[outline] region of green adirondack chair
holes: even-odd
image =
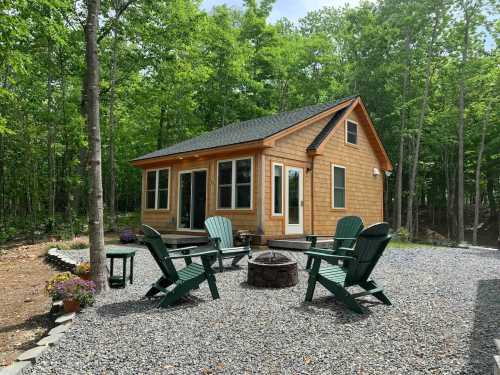
[[[361,306],[355,299],[362,296],[372,295],[385,304],[390,305],[391,303],[383,292],[383,288],[377,286],[374,280],[369,277],[371,273],[385,249],[391,238],[389,234],[389,225],[386,223],[379,223],[368,227],[361,232],[358,237],[354,248],[341,248],[347,255],[328,254],[315,251],[315,249],[306,252],[307,255],[313,258],[313,264],[309,274],[308,286],[305,299],[311,302],[317,281],[334,294],[338,300],[343,302],[351,309],[360,314],[364,312]],[[331,260],[329,259],[348,260],[349,262],[346,266],[332,265],[329,264],[325,267],[320,267],[322,260]],[[348,292],[347,287],[357,285],[366,290],[365,291],[353,294]]]
[[[219,297],[216,281],[211,265],[217,253],[215,250],[194,253],[187,253],[196,247],[183,248],[167,250],[159,233],[154,229],[147,225],[143,225],[144,238],[144,242],[163,273],[163,276],[155,282],[147,293],[145,297],[150,298],[161,292],[166,294],[161,300],[159,306],[164,307],[170,306],[182,297],[189,293],[190,290],[198,288],[201,283],[207,280],[213,299],[218,299]],[[184,258],[189,264],[180,270],[176,270],[172,260],[176,258]],[[202,265],[191,261],[191,257],[201,257]],[[166,288],[173,285],[173,289],[169,290]],[[174,255],[179,251],[183,254]]]
[[[363,223],[361,218],[357,216],[344,216],[337,222],[335,234],[333,237],[333,243],[331,248],[317,248],[317,241],[318,237],[325,237],[320,235],[310,235],[306,236],[306,240],[311,242],[309,251],[314,248],[318,252],[324,252],[328,254],[332,253],[339,255],[344,255],[340,248],[351,248],[353,247],[357,237],[363,228]],[[310,269],[312,262],[312,257],[308,257],[306,265],[306,269]],[[335,265],[339,263],[336,259],[333,259],[329,262]]]
[[[231,221],[225,217],[216,216],[210,217],[205,220],[205,226],[209,234],[209,238],[213,246],[218,251],[217,255],[219,266],[219,271],[223,273],[223,259],[228,258],[233,258],[232,265],[236,266],[239,261],[246,255],[251,259],[251,254],[250,241],[253,234],[244,234],[243,238],[244,242],[244,246],[238,247],[234,246],[232,226]]]

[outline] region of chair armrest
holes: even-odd
[[[352,260],[356,260],[356,258],[349,256],[343,256],[332,254],[326,254],[313,251],[306,251],[305,254],[314,258],[327,259],[341,259]]]
[[[170,253],[181,252],[190,251],[190,250],[198,248],[197,246],[189,246],[187,247],[171,249],[167,249],[167,251],[170,255]]]
[[[202,257],[210,255],[217,255],[217,250],[209,250],[207,251],[200,252],[196,253],[182,254],[175,255],[170,257],[172,259],[188,258],[195,257]]]
[[[333,239],[338,240],[355,240],[358,238],[354,237],[339,237],[333,236]]]
[[[337,250],[349,252],[353,252],[354,250],[354,248],[341,247],[340,246]]]
[[[310,251],[323,254],[331,255],[335,254],[335,250],[326,248],[318,248],[312,247],[307,250],[308,251]],[[307,252],[306,253],[307,255]]]

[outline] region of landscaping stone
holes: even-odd
[[[49,331],[48,335],[60,334],[65,332],[70,328],[72,324],[71,322],[67,322],[67,323],[59,325]]]
[[[494,356],[494,362],[493,371],[493,375],[500,375],[500,356]]]
[[[65,323],[71,321],[75,318],[76,314],[75,312],[71,312],[73,313],[69,313],[59,316],[55,321],[56,324],[60,324]]]
[[[500,355],[500,339],[495,339],[494,342],[495,340],[496,350],[497,348],[497,353],[499,353]]]
[[[39,341],[37,343],[38,346],[51,346],[58,342],[64,335],[63,333],[59,333],[61,334],[57,334],[49,335],[43,338]]]
[[[23,369],[25,369],[31,365],[31,362],[27,361],[17,361],[15,362],[14,362],[10,365],[6,367],[0,369],[0,375],[17,375],[22,373]]]
[[[26,351],[22,353],[17,357],[16,361],[28,361],[35,362],[35,360],[48,348],[45,346],[37,346],[33,348]]]

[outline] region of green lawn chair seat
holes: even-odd
[[[338,300],[344,303],[352,310],[358,313],[364,313],[363,309],[356,299],[361,296],[372,295],[385,304],[390,305],[391,303],[384,293],[382,288],[377,285],[374,280],[370,278],[371,273],[385,249],[391,238],[389,234],[389,225],[386,223],[379,223],[368,227],[360,233],[356,242],[354,248],[341,248],[347,255],[342,255],[321,253],[314,250],[307,251],[306,254],[313,259],[312,267],[309,271],[309,276],[308,285],[305,300],[311,302],[317,281],[335,295]],[[320,267],[322,260],[330,260],[332,259],[345,260],[349,261],[347,265],[328,265],[324,267]],[[357,285],[366,290],[359,293],[351,294],[346,288]]]
[[[357,216],[345,216],[338,220],[336,227],[335,235],[331,237],[333,238],[332,248],[325,248],[317,249],[317,241],[318,237],[326,237],[319,235],[310,235],[306,236],[306,240],[311,242],[310,250],[314,249],[318,252],[324,252],[328,254],[332,253],[339,255],[344,255],[340,249],[341,248],[351,248],[353,247],[357,237],[363,228],[363,223],[361,218]],[[308,257],[306,265],[306,269],[310,269],[312,262],[312,257]],[[331,259],[329,263],[335,264],[339,262],[335,259]]]
[[[244,246],[238,247],[234,246],[232,225],[230,220],[224,217],[214,216],[215,217],[210,217],[205,220],[205,226],[208,232],[210,240],[213,246],[217,251],[217,256],[219,264],[219,271],[223,273],[223,259],[228,258],[233,258],[232,265],[236,266],[239,261],[245,256],[251,257],[251,253],[250,242],[252,234],[245,233],[242,237],[244,241]]]
[[[201,283],[207,280],[213,300],[219,298],[218,290],[216,284],[216,280],[211,265],[217,252],[213,250],[202,252],[192,253],[188,251],[197,248],[195,247],[183,248],[168,250],[165,246],[160,234],[154,229],[147,225],[143,225],[144,238],[144,242],[161,270],[163,274],[152,286],[145,296],[150,298],[163,291],[165,295],[161,300],[159,306],[164,307],[170,306],[193,289],[198,288]],[[190,263],[180,270],[176,270],[172,260],[173,258],[183,258]],[[201,257],[202,264],[196,263],[191,261],[191,257]],[[170,290],[166,289],[171,286],[174,287]],[[174,254],[180,252],[182,254]]]

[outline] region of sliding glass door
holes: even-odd
[[[179,185],[178,228],[180,229],[203,230],[206,211],[206,194],[207,172],[206,170],[196,170],[194,171],[184,171],[179,173]]]

